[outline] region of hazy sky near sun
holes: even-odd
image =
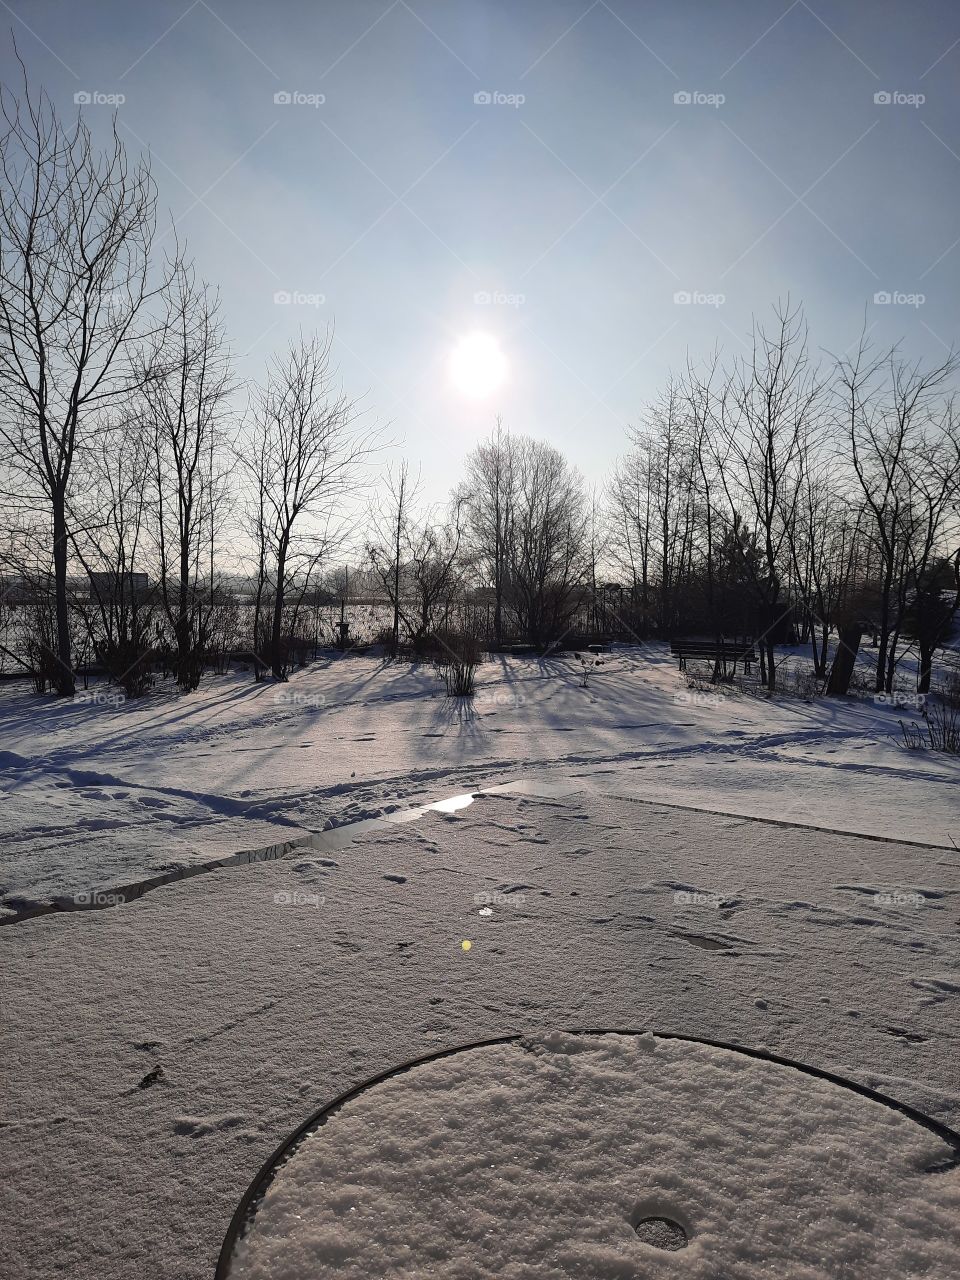
[[[78,93],[122,96],[119,130],[131,147],[150,147],[165,227],[172,216],[204,276],[222,290],[226,322],[244,376],[259,376],[268,357],[299,331],[336,321],[337,356],[347,390],[360,395],[422,470],[431,496],[440,497],[458,477],[463,456],[502,414],[506,425],[555,442],[594,482],[623,447],[624,430],[687,352],[740,351],[752,317],[786,294],[805,303],[815,345],[836,351],[855,340],[864,316],[881,344],[903,336],[908,352],[938,357],[959,337],[960,233],[960,6],[950,0],[499,0],[161,0],[148,6],[125,0],[7,0],[2,9],[33,80],[68,114]],[[500,347],[508,375],[490,395],[472,398],[450,378],[449,355],[460,339],[479,330]],[[94,101],[82,108],[96,131],[108,126],[111,106]],[[3,52],[3,80],[18,83],[9,37]]]

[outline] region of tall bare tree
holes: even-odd
[[[509,602],[522,633],[532,644],[542,644],[562,633],[574,611],[588,571],[588,512],[582,477],[553,445],[524,436],[514,437],[514,474],[515,492],[507,534],[509,585]]]
[[[385,480],[372,515],[372,531],[367,551],[370,562],[379,584],[386,592],[392,608],[391,651],[395,657],[399,648],[401,619],[403,615],[403,593],[405,584],[404,559],[409,542],[412,511],[417,500],[420,486],[419,476],[411,480],[408,463],[404,460],[395,468],[388,468]]]
[[[499,415],[493,433],[469,454],[466,461],[466,478],[459,491],[463,505],[467,545],[485,586],[492,587],[494,599],[493,631],[496,643],[502,643],[504,630],[504,607],[509,564],[508,532],[511,524],[515,492],[515,439],[504,428]]]
[[[331,357],[332,331],[321,337],[301,338],[274,360],[254,402],[252,438],[240,456],[253,480],[252,523],[259,537],[258,558],[262,567],[263,587],[272,589],[272,614],[269,637],[270,663],[275,679],[286,679],[288,663],[283,644],[284,606],[298,578],[302,584],[342,538],[351,510],[350,503],[364,479],[364,466],[380,443],[378,430],[360,427],[358,406],[340,390]]]
[[[809,437],[823,428],[823,381],[809,359],[806,328],[801,312],[787,304],[776,306],[773,326],[754,325],[752,353],[737,365],[725,406],[721,434],[723,453],[716,466],[725,498],[728,530],[739,530],[760,555],[748,554],[748,542],[743,543],[742,565],[749,573],[759,608],[761,632],[758,642],[762,677],[770,690],[776,686],[775,646],[776,630],[789,607],[782,588],[789,559],[789,540],[794,524]]]
[[[226,492],[225,425],[231,391],[231,366],[219,314],[219,301],[209,288],[197,281],[193,269],[178,259],[173,265],[164,293],[163,327],[142,357],[143,411],[152,464],[150,479],[154,510],[153,523],[161,602],[174,640],[176,677],[182,689],[195,689],[201,677],[204,650],[215,601],[213,552]]]
[[[6,463],[19,473],[32,501],[45,515],[55,594],[55,686],[64,696],[74,692],[67,590],[69,547],[68,512],[73,467],[98,413],[131,390],[131,344],[137,340],[137,321],[149,296],[148,263],[154,226],[155,190],[144,159],[129,160],[114,128],[111,146],[99,153],[82,118],[67,126],[44,94],[34,97],[25,84],[19,100],[7,87],[0,90],[4,134],[0,138],[0,439]]]
[[[942,435],[931,422],[935,397],[960,364],[953,353],[930,367],[904,359],[895,348],[874,356],[863,334],[854,354],[836,360],[836,383],[839,411],[844,428],[846,450],[865,504],[871,536],[878,558],[878,647],[874,686],[878,692],[892,687],[891,640],[895,659],[896,635],[904,601],[902,591],[910,541],[911,495],[918,473],[936,469],[937,449],[933,451],[931,468],[931,436]],[[944,457],[949,456],[950,441],[946,439]]]

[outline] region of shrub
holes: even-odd
[[[473,697],[475,690],[475,671],[482,659],[482,651],[477,637],[467,633],[444,632],[438,635],[439,651],[436,661],[444,680],[447,696],[454,697]]]
[[[960,704],[952,703],[946,697],[941,701],[927,701],[921,711],[923,724],[909,724],[899,721],[904,747],[913,750],[933,750],[960,755]]]

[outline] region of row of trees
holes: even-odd
[[[130,693],[138,692],[159,657],[184,689],[195,688],[214,649],[248,651],[255,674],[284,679],[304,616],[335,561],[353,554],[355,573],[390,611],[386,640],[395,653],[407,641],[421,651],[458,631],[499,645],[515,639],[543,647],[585,627],[637,638],[678,633],[752,638],[760,647],[762,680],[776,687],[776,643],[793,635],[810,644],[815,668],[833,692],[845,692],[864,630],[876,636],[876,689],[891,689],[905,636],[918,646],[921,690],[960,601],[960,432],[950,386],[958,365],[952,355],[932,365],[908,362],[897,350],[874,351],[863,337],[852,354],[814,361],[802,313],[788,304],[756,329],[744,358],[687,363],[641,416],[607,485],[593,493],[556,447],[501,426],[467,456],[463,480],[442,507],[424,503],[418,479],[405,462],[378,476],[373,466],[383,438],[339,387],[329,336],[301,338],[276,357],[242,400],[215,290],[203,283],[180,249],[156,253],[156,193],[145,161],[129,159],[117,137],[99,152],[82,120],[66,127],[44,96],[20,100],[3,91],[0,148],[0,481],[4,512],[0,570],[27,601],[13,655],[63,695],[73,693],[77,661],[96,657]]]
[[[389,474],[385,494],[380,496],[373,519],[374,536],[368,547],[368,559],[393,610],[391,642],[396,649],[402,630],[419,646],[435,631],[441,616],[448,619],[450,602],[492,603],[489,631],[483,638],[499,644],[509,637],[541,646],[563,634],[582,599],[589,574],[589,518],[583,479],[556,448],[540,440],[505,432],[499,420],[494,434],[467,456],[465,480],[454,490],[447,511],[420,507],[418,486],[405,463]]]
[[[329,337],[301,340],[273,362],[241,422],[235,416],[236,386],[217,297],[177,248],[158,261],[155,244],[156,192],[145,160],[130,160],[114,130],[111,148],[98,152],[82,118],[66,126],[44,95],[35,100],[26,89],[20,99],[3,90],[0,148],[0,470],[4,511],[0,566],[21,591],[29,583],[34,615],[18,653],[62,695],[74,693],[76,648],[89,640],[97,657],[133,693],[143,685],[151,652],[162,646],[181,687],[196,687],[225,592],[217,576],[237,537],[236,498],[242,492],[240,524],[254,547],[256,618],[252,642],[258,665],[285,674],[281,634],[292,594],[295,606],[341,528],[375,433],[358,425],[356,407],[337,390]],[[70,589],[79,571],[90,586],[89,594]],[[141,589],[144,570],[155,587]]]
[[[811,644],[815,671],[826,678],[830,632],[839,632],[838,658],[830,670],[831,692],[845,692],[863,633],[869,629],[876,639],[875,688],[891,690],[902,638],[909,635],[919,648],[919,689],[929,689],[933,650],[945,640],[960,601],[960,423],[950,383],[958,364],[952,353],[934,365],[908,361],[896,348],[876,352],[862,335],[853,353],[814,363],[801,311],[778,307],[771,326],[756,325],[749,354],[725,367],[716,355],[672,378],[631,436],[630,448],[616,469],[609,493],[614,556],[640,601],[640,629],[750,635],[759,639],[762,679],[772,689],[776,679],[774,644],[795,630]]]

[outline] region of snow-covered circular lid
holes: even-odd
[[[484,1279],[682,1277],[686,1280],[949,1278],[960,1276],[960,1138],[930,1120],[833,1078],[728,1047],[648,1034],[555,1034],[477,1046],[417,1063],[352,1094],[319,1116],[272,1168],[241,1216],[239,1238],[228,1237],[218,1274],[234,1280],[368,1280],[372,1277]]]

